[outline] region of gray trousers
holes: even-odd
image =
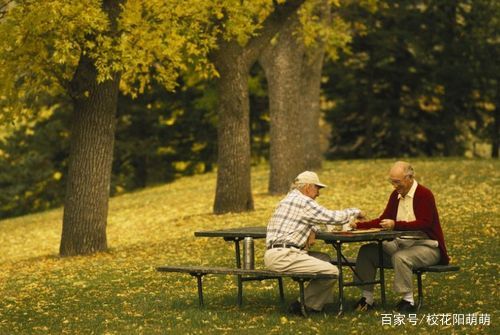
[[[327,254],[318,252],[309,252],[293,248],[275,248],[267,250],[264,256],[264,262],[266,267],[271,270],[278,271],[287,271],[296,272],[332,274],[338,275],[338,268],[330,263],[330,258]],[[333,293],[332,288],[336,280],[332,279],[316,279],[310,281],[304,290],[305,300],[305,305],[308,307],[318,311],[322,310],[326,303],[333,303]]]
[[[413,292],[413,268],[438,264],[440,257],[440,250],[436,247],[431,247],[423,245],[415,245],[408,247],[400,246],[394,241],[384,243],[383,262],[384,266],[394,266],[394,284],[393,282],[394,291],[401,294]],[[355,270],[358,276],[354,275],[354,281],[358,283],[362,281],[374,281],[379,264],[378,243],[371,243],[362,246],[358,253]],[[364,290],[373,291],[374,284],[359,286]]]

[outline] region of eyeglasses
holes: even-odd
[[[400,180],[388,178],[388,182],[392,184],[392,185],[396,185],[398,186],[402,185],[403,181],[403,179],[407,178],[409,176],[404,176],[402,180]]]

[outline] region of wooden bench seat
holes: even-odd
[[[427,272],[438,273],[459,271],[461,267],[454,265],[441,265],[437,265],[427,266],[419,268],[414,269],[413,273],[417,275],[418,296],[417,303],[417,310],[420,310],[423,304],[423,288],[422,275]],[[342,260],[342,266],[354,267],[356,263],[356,259],[354,258],[347,257]],[[336,260],[332,260],[331,263],[338,266],[338,262]],[[384,266],[384,269],[393,269],[393,266]]]
[[[203,307],[203,288],[202,277],[209,274],[218,275],[232,275],[241,276],[241,281],[250,280],[255,280],[278,279],[281,301],[284,302],[284,298],[282,278],[287,277],[299,283],[300,297],[300,301],[303,315],[307,315],[304,303],[304,283],[313,279],[338,279],[335,275],[289,272],[279,272],[262,269],[252,269],[254,270],[236,268],[222,267],[192,266],[160,266],[155,269],[160,272],[176,272],[189,274],[197,278],[198,289],[199,305]],[[417,307],[419,311],[423,304],[423,288],[422,275],[427,272],[436,273],[459,271],[461,267],[454,265],[433,265],[414,269],[413,273],[417,275],[418,294]],[[355,266],[355,260],[351,258],[346,258],[342,263],[343,266]],[[238,301],[241,302],[242,296],[242,287],[238,287]],[[332,264],[337,265],[337,262],[332,261]],[[393,267],[383,267],[390,270]]]
[[[268,270],[252,269],[246,269],[223,267],[189,266],[160,266],[155,269],[160,272],[176,272],[189,274],[197,278],[199,303],[200,307],[204,305],[203,298],[203,288],[202,277],[207,274],[220,275],[235,275],[244,277],[249,277],[253,280],[275,279],[279,279],[280,287],[280,295],[282,302],[284,299],[283,290],[281,278],[288,277],[295,281],[299,284],[301,309],[304,316],[307,316],[305,305],[304,290],[304,283],[314,279],[337,279],[337,275],[308,273],[288,272],[280,272]],[[242,294],[239,290],[238,295]]]
[[[413,270],[413,273],[417,275],[418,293],[417,310],[420,310],[423,304],[423,293],[422,274],[426,272],[438,273],[449,272],[459,271],[461,267],[454,265],[434,265],[418,268]]]

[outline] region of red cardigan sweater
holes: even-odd
[[[365,222],[359,222],[357,225],[360,229],[380,227],[379,223],[384,219],[391,219],[395,221],[395,230],[419,230],[424,232],[432,239],[438,241],[441,257],[439,264],[449,264],[449,258],[444,241],[444,237],[440,223],[434,197],[431,191],[418,183],[413,200],[413,208],[416,219],[415,221],[396,221],[397,212],[399,203],[398,198],[398,194],[395,190],[391,194],[387,205],[383,213],[379,218]]]

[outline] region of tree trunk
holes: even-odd
[[[321,137],[320,120],[321,116],[320,105],[321,81],[324,55],[325,54],[324,45],[311,50],[307,50],[304,59],[302,66],[301,85],[301,107],[305,122],[304,132],[305,158],[305,168],[308,170],[317,170],[321,169],[323,156],[321,144]]]
[[[306,148],[305,155],[306,170],[317,170],[321,169],[323,158],[323,153],[321,145],[321,130],[319,126],[321,115],[320,105],[321,83],[321,76],[323,65],[324,52],[318,50],[315,55],[311,55],[310,62],[307,58],[302,65],[302,78],[301,83],[302,88],[301,92],[302,98],[302,109],[305,121],[304,134],[304,144]]]
[[[305,168],[308,170],[318,170],[322,168],[323,153],[321,143],[321,134],[320,123],[321,115],[320,106],[321,80],[325,50],[325,42],[320,40],[317,45],[306,49],[302,64],[301,83],[301,108],[304,114],[306,122],[306,126],[304,129],[304,144],[306,148],[306,153],[305,160],[306,164]],[[332,21],[331,5],[328,0],[323,0],[315,7],[315,13],[326,26],[331,25]]]
[[[253,200],[251,190],[250,165],[251,154],[250,145],[249,118],[248,66],[234,55],[240,47],[233,44],[232,53],[228,45],[225,53],[221,54],[217,61],[218,69],[220,76],[217,83],[218,107],[218,163],[216,195],[214,213],[239,212],[253,210]],[[241,61],[236,63],[235,59]]]
[[[115,75],[114,79],[97,84],[97,72],[94,62],[83,54],[71,83],[71,94],[73,98],[74,106],[68,176],[64,210],[62,235],[60,247],[60,256],[67,256],[88,254],[107,250],[107,242],[106,231],[115,128],[115,118],[119,86],[119,75]],[[120,9],[118,1],[107,1],[103,5],[112,22],[116,22]],[[112,23],[112,29],[116,29],[116,25]]]
[[[256,61],[259,55],[273,37],[281,28],[289,16],[298,9],[305,0],[290,0],[280,5],[276,5],[273,13],[263,22],[262,27],[258,34],[250,39],[246,46],[242,47],[235,41],[221,41],[217,52],[213,54],[214,63],[220,76],[217,86],[218,98],[218,164],[216,192],[213,211],[217,214],[253,210],[253,201],[251,192],[250,159],[250,139],[248,81],[248,75],[251,67]]]
[[[302,61],[304,53],[304,47],[302,42],[297,40],[296,33],[300,27],[299,17],[295,14],[288,21],[281,31],[274,44],[269,45],[260,56],[259,61],[265,71],[268,84],[268,88],[270,116],[270,176],[268,189],[271,194],[280,194],[287,193],[291,183],[298,174],[305,169],[305,152],[303,130],[309,121],[301,107],[300,90]]]
[[[303,170],[316,170],[321,168],[322,162],[322,155],[320,139],[320,95],[321,77],[325,50],[324,43],[319,41],[317,45],[306,49],[301,39],[300,33],[301,27],[298,15],[294,15],[283,28],[275,44],[268,46],[260,58],[260,62],[266,73],[269,90],[271,125],[270,170],[269,191],[272,195],[286,193],[294,177]],[[316,9],[316,14],[326,23],[331,21],[330,5],[324,0]]]
[[[500,134],[500,112],[498,107],[497,103],[495,109],[493,113],[494,117],[494,123],[492,126],[492,146],[491,157],[494,158],[498,159],[499,157],[499,146],[500,138],[499,140]]]

